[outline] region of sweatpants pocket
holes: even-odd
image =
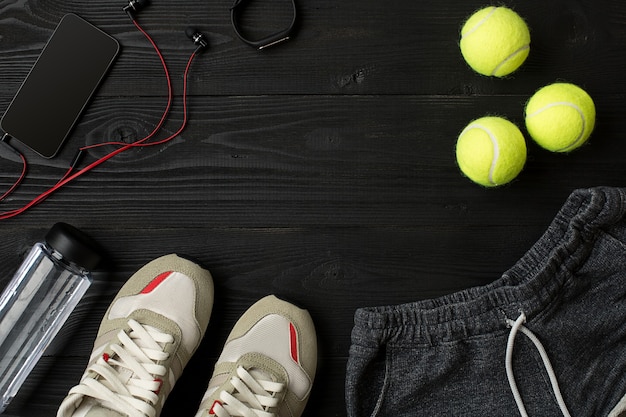
[[[350,349],[350,356],[348,360],[346,384],[346,401],[348,417],[380,417],[379,413],[383,403],[389,382],[390,359],[384,346],[375,349],[354,345]]]

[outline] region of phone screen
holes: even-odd
[[[44,49],[6,111],[0,123],[3,131],[23,143],[44,157],[51,158],[56,154],[91,97],[119,52],[119,43],[111,36],[74,14],[68,14],[63,17]]]

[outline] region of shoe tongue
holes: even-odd
[[[248,370],[248,371],[252,377],[253,376],[256,380],[260,380],[273,381],[274,379],[269,373],[265,372],[262,370],[255,368],[253,368]]]

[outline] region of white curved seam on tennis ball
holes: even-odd
[[[486,16],[471,29],[467,32],[463,34],[462,35],[462,39],[470,35],[476,31],[480,26],[494,14],[497,9],[497,7],[492,6],[492,9],[490,13]]]
[[[499,69],[508,62],[512,59],[518,54],[526,50],[530,49],[530,47],[528,44],[521,47],[517,50],[515,51],[507,57],[501,62],[497,65],[491,74],[493,76],[495,76]]]
[[[489,137],[492,142],[493,148],[493,156],[490,167],[488,175],[488,179],[489,183],[493,185],[498,185],[494,182],[493,177],[499,155],[499,146],[496,138],[494,134],[487,128],[479,124],[471,124],[462,132],[461,136],[466,132],[474,128],[477,128],[485,132]]]
[[[564,152],[570,149],[574,148],[582,141],[583,137],[586,127],[586,120],[583,112],[581,108],[573,103],[569,102],[555,102],[541,108],[532,113],[527,115],[526,118],[531,118],[551,108],[556,107],[562,105],[568,106],[572,108],[579,113],[582,123],[581,131],[577,138],[569,145],[563,148],[555,150],[558,152]]]

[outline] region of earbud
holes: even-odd
[[[196,29],[192,27],[187,27],[185,31],[186,36],[194,42],[194,44],[201,48],[206,48],[208,45],[208,41],[206,35],[200,32]]]
[[[150,4],[150,0],[130,0],[128,5],[122,9],[128,13],[133,12],[137,12]]]

